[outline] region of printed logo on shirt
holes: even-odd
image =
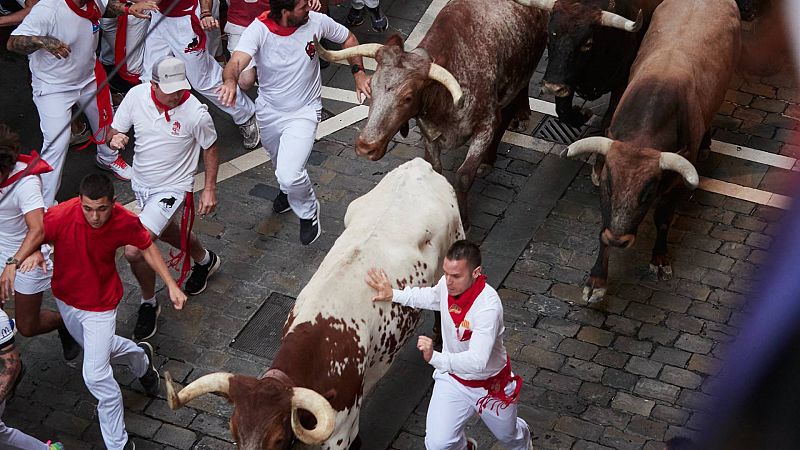
[[[309,57],[312,61],[316,53],[316,49],[313,41],[308,41],[305,48],[306,53]]]
[[[172,125],[171,132],[172,135],[177,136],[180,134],[181,126],[181,125],[178,121],[174,121]]]
[[[94,22],[96,23],[92,23],[92,33],[94,34],[99,32],[100,30],[100,26],[99,22]]]
[[[176,198],[171,196],[172,197],[167,198],[163,198],[159,201],[159,205],[164,209],[171,209],[173,208],[176,201]]]
[[[199,44],[199,41],[197,36],[195,36],[192,40],[186,47],[184,50],[185,53],[189,53],[202,50],[202,49],[197,48]]]
[[[450,306],[448,311],[453,314],[460,314],[462,310],[461,309],[457,304],[454,304]]]

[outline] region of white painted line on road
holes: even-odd
[[[404,47],[407,51],[412,50],[417,47],[430,28],[434,20],[441,10],[448,2],[448,0],[433,0],[423,15],[406,40]]]
[[[359,105],[320,123],[316,135],[316,139],[319,139],[342,129],[368,117],[369,106]]]
[[[713,140],[711,146],[711,151],[722,154],[759,163],[783,169],[795,171],[800,171],[800,167],[795,167],[797,160],[793,158],[737,145]]]
[[[748,201],[759,204],[771,206],[783,209],[789,209],[792,202],[792,198],[787,196],[738,185],[719,180],[701,177],[699,188],[709,192],[712,192]]]
[[[529,97],[529,105],[531,110],[537,112],[545,114],[552,116],[557,116],[554,102],[553,103],[538,99]]]

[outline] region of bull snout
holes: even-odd
[[[357,138],[355,147],[356,153],[360,156],[368,158],[370,160],[375,161],[380,160],[384,156],[387,146],[380,142],[371,142],[361,137]]]
[[[556,97],[565,97],[571,94],[572,91],[570,86],[560,83],[553,83],[545,81],[541,89],[544,94],[550,94]]]
[[[635,239],[635,235],[631,234],[616,235],[607,228],[602,231],[601,238],[603,243],[612,247],[626,249],[631,247],[634,243]]]

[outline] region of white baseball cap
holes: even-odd
[[[166,56],[158,60],[153,66],[151,79],[158,84],[159,89],[163,92],[167,94],[173,93],[179,90],[192,88],[186,78],[185,65],[180,59],[170,56]]]

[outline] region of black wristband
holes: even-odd
[[[351,73],[354,75],[360,71],[363,71],[364,69],[363,67],[358,64],[353,64],[351,67]]]

